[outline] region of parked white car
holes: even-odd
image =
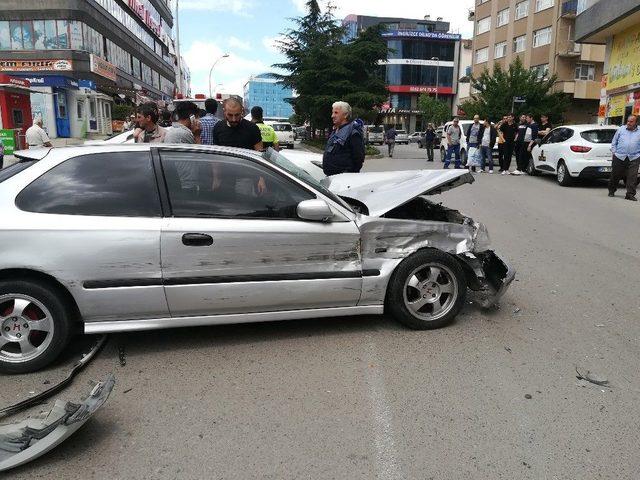
[[[463,165],[466,165],[468,148],[467,143],[466,133],[471,124],[473,124],[473,120],[460,120],[459,125],[462,131],[460,143],[461,146],[460,151],[461,161]],[[444,126],[441,131],[441,141],[440,143],[441,159],[444,159],[446,151],[448,145],[446,135],[446,131],[453,122],[449,121]],[[498,156],[498,146],[496,142],[492,151],[492,156],[497,159]],[[440,130],[439,126],[438,130]]]
[[[409,144],[409,137],[406,131],[404,130],[396,130],[396,136],[395,140],[396,144]]]
[[[367,144],[378,144],[382,145],[384,142],[384,130],[383,126],[367,125],[365,127],[365,136],[366,134],[365,140]]]
[[[612,164],[611,143],[617,127],[613,126],[603,126],[584,124],[557,127],[541,140],[541,144],[533,147],[531,160],[526,172],[532,175],[543,173],[555,174],[558,182],[562,186],[571,185],[575,179],[586,179],[609,178]]]
[[[278,139],[278,142],[281,148],[287,148],[294,149],[294,135],[293,128],[291,124],[287,122],[265,122],[270,125],[271,125],[275,132]]]
[[[409,136],[409,143],[420,143],[423,136],[424,136],[424,132],[418,132],[420,131],[416,132],[415,132]]]

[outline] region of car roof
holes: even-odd
[[[575,125],[561,125],[554,128],[554,130],[560,128],[567,128],[579,131],[596,130],[617,130],[620,126],[609,125],[585,124],[579,124]]]

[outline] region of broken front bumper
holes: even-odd
[[[109,375],[105,380],[97,384],[86,399],[79,404],[57,400],[52,409],[44,419],[30,418],[19,423],[0,426],[0,472],[25,464],[46,453],[61,443],[81,427],[106,401],[114,386],[115,382],[113,375]]]
[[[477,253],[466,252],[457,256],[462,262],[467,274],[468,285],[470,289],[479,292],[480,301],[483,308],[488,308],[496,304],[504,294],[515,278],[516,271],[499,257],[491,249],[483,252]]]

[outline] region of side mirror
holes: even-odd
[[[333,213],[329,205],[323,199],[314,199],[310,200],[306,200],[299,203],[297,207],[297,213],[298,217],[305,220],[327,222],[333,217]]]

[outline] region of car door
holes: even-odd
[[[557,129],[550,132],[541,140],[540,145],[535,145],[532,150],[532,157],[536,168],[545,171],[549,171],[550,168],[548,160],[549,150],[553,148],[553,146],[557,132]]]
[[[17,236],[14,248],[10,245],[5,246],[3,253],[17,265],[48,273],[67,286],[77,302],[84,321],[91,322],[169,317],[169,313],[162,283],[160,263],[160,231],[162,220],[160,198],[148,148],[126,151],[92,152],[88,146],[88,151],[67,159],[39,176],[18,194],[15,205],[21,210],[21,221],[33,226],[36,232],[28,235],[29,249],[23,248],[18,242],[26,241]]]
[[[359,230],[353,221],[325,222],[303,221],[296,216],[297,203],[317,197],[313,191],[286,175],[249,156],[161,149],[159,154],[171,207],[171,217],[165,219],[161,235],[163,281],[171,315],[177,317],[352,306],[356,305],[360,297],[362,282]],[[259,190],[260,181],[267,187],[263,194]]]
[[[552,154],[549,159],[550,166],[552,166],[555,172],[557,171],[558,163],[562,158],[566,163],[567,154],[571,155],[567,141],[573,136],[573,130],[565,127],[559,127],[556,132],[554,145],[551,151]]]

